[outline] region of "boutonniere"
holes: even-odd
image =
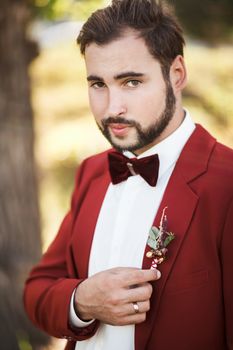
[[[175,237],[174,233],[170,232],[167,231],[168,222],[166,212],[167,207],[166,206],[163,210],[159,228],[158,228],[154,226],[150,229],[149,235],[147,243],[151,250],[147,252],[146,256],[149,258],[153,258],[151,266],[152,269],[156,269],[158,265],[162,263],[165,259],[166,255],[168,251],[168,248],[167,248],[170,243]]]

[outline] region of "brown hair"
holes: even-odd
[[[85,50],[88,45],[92,43],[103,45],[108,43],[122,36],[127,28],[134,29],[145,42],[150,52],[160,63],[163,69],[163,73],[168,73],[169,68],[173,61],[177,55],[183,55],[183,48],[185,43],[182,30],[172,10],[164,1],[148,0],[113,0],[111,5],[105,8],[100,9],[93,13],[83,26],[76,42],[80,45],[81,54],[85,54]]]

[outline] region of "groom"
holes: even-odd
[[[233,151],[218,143],[203,127],[194,124],[188,111],[182,106],[182,91],[186,84],[187,77],[183,54],[184,39],[182,31],[172,11],[163,3],[151,0],[113,0],[112,5],[94,13],[84,25],[78,39],[86,64],[89,97],[91,109],[100,130],[114,148],[85,160],[78,171],[70,210],[63,222],[57,236],[40,262],[32,271],[26,283],[25,294],[25,306],[31,320],[39,327],[53,336],[68,339],[66,349],[101,350],[172,350],[233,350],[233,234],[232,229],[233,219],[232,192],[233,186]]]

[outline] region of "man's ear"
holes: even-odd
[[[179,55],[174,59],[174,60],[171,66],[170,71],[170,77],[174,92],[174,93],[179,92],[180,92],[183,90],[187,83],[187,73],[185,64],[183,56]]]

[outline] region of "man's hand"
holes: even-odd
[[[142,270],[134,268],[114,268],[94,275],[81,283],[76,290],[75,295],[75,309],[79,317],[83,320],[97,319],[106,324],[122,326],[132,324],[137,324],[145,321],[146,315],[150,308],[150,299],[152,292],[152,285],[148,282],[158,280],[162,274],[157,270]],[[137,302],[139,309],[138,314],[134,311],[133,302]]]

